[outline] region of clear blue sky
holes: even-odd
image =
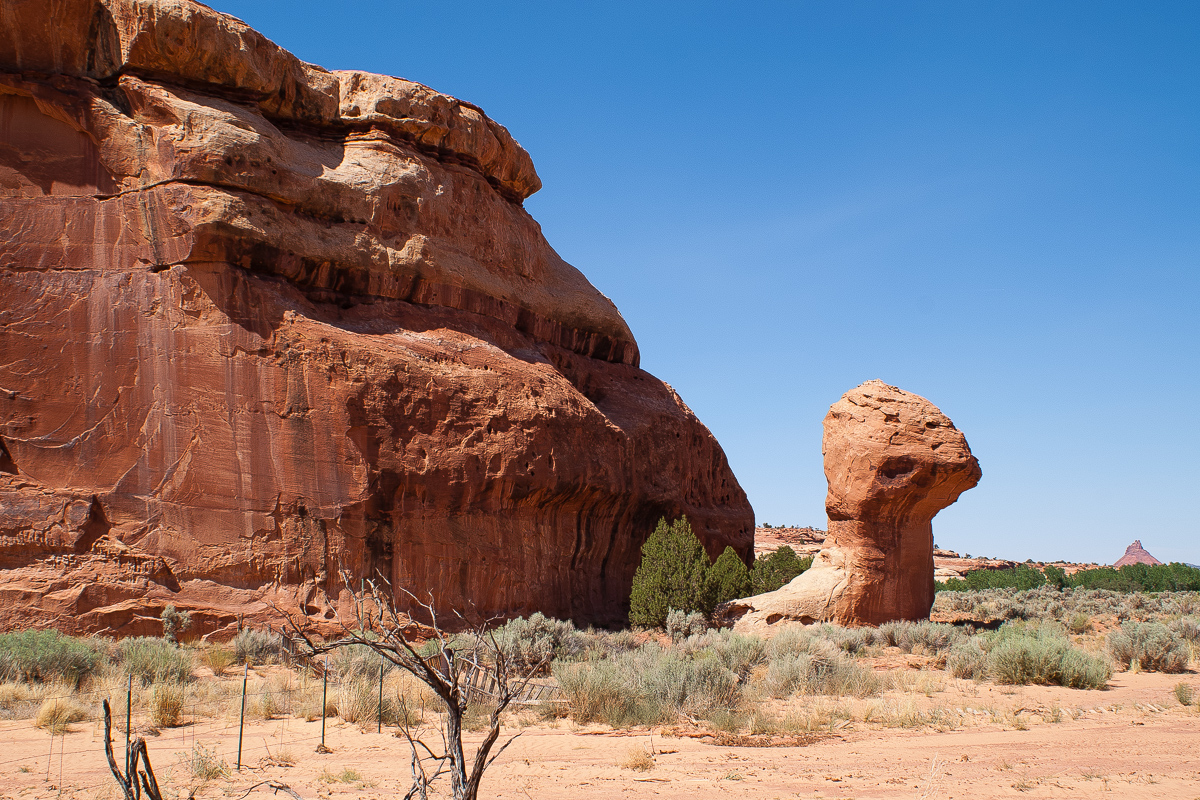
[[[556,249],[617,303],[639,341],[645,368],[673,385],[718,437],[761,522],[825,525],[820,423],[830,403],[863,380],[878,378],[932,399],[963,430],[984,468],[982,483],[934,520],[937,543],[973,554],[1112,562],[1135,537],[1162,560],[1200,561],[1200,4],[1192,2],[899,2],[591,4],[213,1],[303,58],[324,66],[397,74],[478,104],[510,129],[532,155],[545,187],[526,204]]]

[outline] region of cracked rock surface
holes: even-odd
[[[637,343],[614,305],[551,248],[520,203],[541,186],[532,162],[508,131],[476,107],[408,80],[309,66],[239,21],[188,0],[0,0],[0,628],[52,625],[75,632],[158,633],[157,613],[168,603],[192,610],[200,634],[228,632],[239,618],[266,621],[272,602],[332,625],[344,596],[339,570],[432,594],[443,611],[471,606],[480,615],[542,612],[592,623],[622,619],[642,542],[660,516],[686,515],[714,557],[727,545],[751,557],[753,514],[715,439],[670,387],[640,369]]]
[[[828,484],[826,504],[829,530],[811,568],[777,591],[732,602],[724,611],[740,630],[762,629],[783,621],[834,622],[844,625],[877,625],[887,621],[927,619],[934,601],[934,560],[933,517],[980,481],[982,472],[961,431],[929,400],[878,381],[869,381],[844,394],[825,416],[823,442],[824,468]]]

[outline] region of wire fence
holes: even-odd
[[[106,770],[103,701],[108,700],[111,709],[113,749],[119,765],[132,740],[144,736],[153,758],[171,766],[173,761],[197,776],[203,772],[226,773],[265,763],[290,766],[296,755],[324,745],[330,720],[353,724],[364,732],[395,734],[401,728],[440,710],[416,681],[381,662],[370,675],[342,674],[324,659],[307,663],[289,657],[292,667],[268,667],[215,679],[200,679],[186,685],[166,684],[144,685],[131,677],[120,686],[48,695],[36,694],[0,699],[0,742],[21,742],[19,749],[0,748],[0,770],[21,764],[21,772],[39,771],[47,778],[71,779],[71,772]],[[496,700],[496,679],[486,667],[467,661],[460,680],[469,703],[485,706]],[[512,702],[517,707],[560,702],[561,691],[550,678],[527,681]],[[45,750],[39,754],[30,749],[45,735]]]

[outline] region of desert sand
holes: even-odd
[[[790,702],[828,722],[803,746],[745,746],[757,737],[707,736],[693,725],[624,731],[541,718],[531,710],[513,716],[508,731],[522,734],[485,775],[482,796],[500,798],[714,797],[779,798],[940,798],[1051,797],[1194,798],[1200,796],[1200,713],[1174,699],[1173,686],[1194,676],[1118,673],[1104,692],[1051,687],[1010,687],[952,679],[937,670],[913,670],[912,687],[868,700],[799,698]],[[387,728],[382,734],[330,719],[325,738],[332,753],[315,754],[322,723],[293,718],[246,724],[242,771],[206,782],[194,778],[178,757],[199,741],[233,766],[237,744],[237,717],[168,729],[147,737],[151,756],[167,797],[240,797],[255,784],[268,779],[286,783],[304,797],[401,797],[408,787],[409,761],[406,743]],[[118,798],[120,794],[104,762],[101,726],[88,721],[56,740],[50,764],[50,736],[27,721],[0,722],[0,796],[7,798]],[[653,765],[641,770],[623,766],[638,752],[653,753]],[[269,788],[259,787],[250,796],[270,795]]]

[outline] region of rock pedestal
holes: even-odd
[[[846,625],[879,624],[887,621],[927,619],[934,600],[933,516],[978,483],[982,473],[961,432],[929,400],[877,381],[870,381],[850,391],[832,406],[824,421],[823,453],[828,489],[826,503],[829,525],[827,536],[810,569],[779,590],[735,602],[726,610],[743,630],[787,620],[806,622],[828,621]]]

